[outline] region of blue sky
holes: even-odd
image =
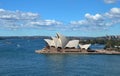
[[[120,0],[0,0],[0,36],[49,36],[53,35],[52,36],[57,32],[61,33],[68,36],[94,36],[94,37],[98,36],[113,35],[120,35],[120,29],[119,31],[120,25]]]

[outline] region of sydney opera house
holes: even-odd
[[[66,37],[65,36],[58,33],[57,33],[55,37],[51,37],[51,39],[44,39],[47,44],[47,46],[43,49],[40,51],[43,53],[50,53],[48,52],[52,53],[56,53],[63,52],[63,53],[68,52],[79,52],[88,51],[88,47],[89,48],[91,44],[83,44],[85,45],[80,44],[79,40],[70,40]]]

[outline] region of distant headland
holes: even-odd
[[[49,54],[66,54],[70,53],[85,54],[120,54],[120,40],[119,36],[117,37],[110,36],[104,37],[91,38],[87,39],[86,37],[86,39],[82,38],[83,39],[78,38],[66,37],[63,35],[59,33],[57,33],[55,37],[47,38],[49,39],[44,39],[45,43],[46,41],[47,46],[41,50],[37,50],[35,51],[36,53]],[[104,44],[105,44],[105,45],[104,49],[98,50],[92,50],[89,48],[91,45],[92,44],[96,44],[94,43]]]

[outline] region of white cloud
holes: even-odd
[[[4,12],[5,10],[4,9],[0,9],[0,12]]]
[[[76,21],[72,21],[68,24],[66,24],[56,20],[46,19],[41,19],[39,14],[30,12],[13,11],[6,10],[2,9],[0,9],[0,28],[14,29],[25,28],[35,28],[39,29],[54,30],[96,30],[100,29],[101,30],[106,29],[116,24],[120,23],[120,8],[111,8],[110,11],[107,12],[102,14],[96,13],[98,14],[93,15],[89,13],[87,13],[84,15],[85,19]]]
[[[118,0],[104,0],[105,3],[110,4],[114,3]]]
[[[86,26],[92,25],[96,25],[95,26],[99,24],[100,26],[101,24],[101,22],[105,20],[103,19],[102,15],[98,14],[94,15],[92,15],[88,13],[86,14],[85,15],[85,20],[73,21],[70,23],[73,25],[85,25],[83,26],[87,25]]]
[[[120,8],[112,8],[109,12],[105,13],[105,15],[109,21],[109,24],[111,24],[111,26],[116,24],[120,23]],[[107,21],[107,20],[106,19],[106,21]]]
[[[39,14],[30,12],[23,12],[16,10],[18,11],[12,11],[1,9],[0,10],[0,27],[3,28],[13,29],[24,28],[34,28],[32,27],[38,28],[54,25],[55,26],[63,24],[61,23],[63,22],[61,22],[54,20],[48,20],[40,19],[40,18]],[[46,29],[48,29],[47,27]]]
[[[120,14],[120,8],[113,8],[109,11],[112,13],[116,14]]]
[[[103,20],[103,17],[99,14],[94,15],[90,15],[88,12],[86,15],[85,13],[85,17],[86,19],[90,19],[96,21]]]
[[[104,26],[104,22],[103,24],[104,20],[103,16],[99,14],[93,15],[92,15],[88,13],[86,14],[85,15],[85,20],[73,21],[70,23],[72,26],[79,26],[77,27],[81,26],[79,27],[84,26],[86,26],[87,29],[89,27],[87,26],[92,27],[98,27],[96,26],[100,27],[98,26]]]
[[[86,20],[81,20],[79,21],[71,21],[70,24],[75,25],[88,25],[89,23],[88,24]]]
[[[38,18],[40,16],[36,13],[25,12],[17,11],[10,11],[2,9],[0,9],[0,19],[9,20],[32,20]]]
[[[71,24],[76,25],[97,25],[97,24],[101,25],[101,22],[104,21],[104,17],[103,19],[102,15],[98,14],[94,15],[92,15],[88,13],[86,14],[85,15],[85,20],[73,21],[72,20]]]
[[[41,25],[39,26],[44,25],[42,26],[46,25],[44,26],[56,25],[61,25],[62,23],[58,21],[54,20],[38,20],[40,21],[30,22],[32,26],[33,25]]]
[[[84,20],[72,21],[70,23],[73,29],[78,29],[79,27],[80,31],[82,29],[93,29],[91,30],[95,29],[93,30],[97,29],[101,29],[100,30],[109,28],[110,27],[116,24],[120,23],[120,8],[114,8],[110,9],[110,11],[102,14],[97,14],[93,15],[89,14],[90,13],[85,14],[85,19]]]
[[[110,18],[120,18],[120,8],[112,8],[112,9],[104,15],[108,16]]]

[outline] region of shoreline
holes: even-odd
[[[120,52],[115,51],[101,50],[95,50],[95,52],[86,52],[88,51],[82,52],[49,52],[43,49],[41,50],[35,50],[35,53],[40,54],[82,54],[95,55],[120,55]]]

